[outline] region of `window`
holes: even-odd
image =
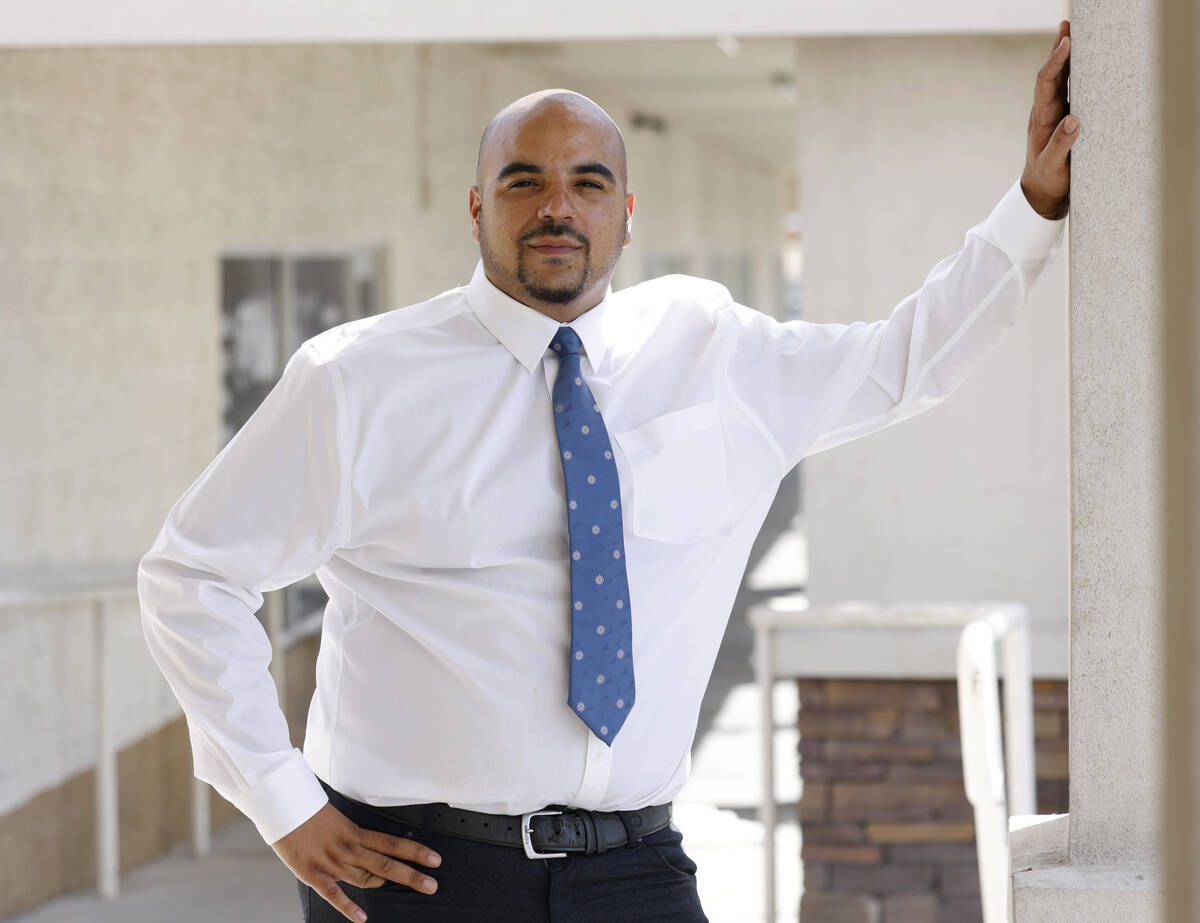
[[[277,382],[289,357],[309,338],[330,327],[383,310],[383,252],[377,248],[350,251],[306,253],[229,253],[221,257],[221,339],[224,387],[223,432],[225,443],[236,433]],[[327,598],[316,578],[310,576],[284,590],[283,629],[293,629],[323,611]]]

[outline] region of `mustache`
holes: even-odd
[[[585,247],[589,247],[590,243],[586,237],[568,225],[548,225],[536,229],[528,233],[521,238],[521,243],[525,243],[539,237],[565,237],[573,239]]]

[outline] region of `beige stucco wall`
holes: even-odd
[[[1065,258],[1060,257],[1033,290],[1022,318],[954,396],[923,416],[803,461],[810,562],[810,596],[815,604],[857,599],[888,601],[1011,599],[1027,603],[1043,639],[1035,649],[1035,668],[1041,676],[1066,676],[1068,460]],[[880,319],[921,283],[934,263],[961,248],[966,229],[983,220],[1024,168],[1027,121],[1036,71],[1049,52],[1051,32],[1044,37],[948,37],[805,40],[799,42],[801,200],[804,220],[806,318],[840,322]]]
[[[468,281],[478,255],[465,212],[480,130],[493,113],[513,98],[558,81],[520,58],[496,58],[483,46],[330,45],[0,51],[0,387],[0,432],[6,433],[0,468],[0,576],[66,573],[111,565],[132,567],[151,542],[169,507],[220,448],[219,254],[223,249],[382,245],[387,249],[388,307],[399,307]],[[83,608],[0,613],[0,674],[19,702],[0,709],[0,815],[90,764],[94,745],[92,633]],[[788,209],[784,181],[676,129],[662,139],[643,139],[628,130],[632,181],[639,197],[634,246],[625,255],[616,287],[638,280],[645,256],[655,245],[686,249],[702,267],[708,253],[758,246],[757,261],[777,252],[781,213]],[[146,651],[134,602],[118,607],[108,641],[120,743],[139,739],[178,715],[178,707]],[[623,123],[636,100],[581,85]],[[739,193],[713,197],[710,177],[738,175]]]

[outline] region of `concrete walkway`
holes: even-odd
[[[702,902],[712,923],[760,923],[764,920],[762,848],[763,832],[756,818],[760,789],[757,696],[750,663],[752,636],[745,622],[745,607],[771,593],[789,591],[803,585],[804,536],[785,509],[764,526],[727,631],[703,707],[689,782],[676,801],[676,823],[683,831],[685,847],[698,865],[697,879]],[[119,899],[104,902],[88,891],[64,897],[14,919],[11,923],[210,923],[214,920],[236,920],[240,923],[283,923],[301,918],[295,878],[245,820],[214,833],[212,855],[193,859],[187,844],[179,844],[170,854],[123,876]],[[794,816],[800,790],[795,719],[798,703],[794,683],[779,683],[775,689],[777,791],[781,821],[777,834],[779,922],[796,923],[800,898],[799,829]],[[787,503],[783,490],[777,507]]]

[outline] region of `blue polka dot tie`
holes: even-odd
[[[631,619],[626,571],[618,474],[608,435],[595,400],[582,374],[579,336],[569,327],[561,325],[550,346],[561,359],[553,389],[554,417],[565,486],[569,538],[572,630],[570,657],[569,705],[600,739],[611,745],[635,701]]]

